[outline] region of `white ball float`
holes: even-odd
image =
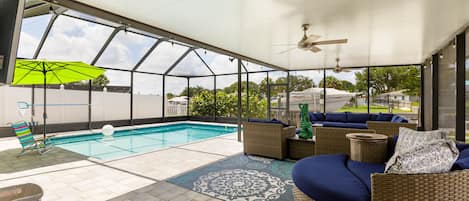
[[[112,136],[114,132],[114,127],[112,125],[106,124],[108,125],[104,125],[102,129],[102,132],[104,136]]]

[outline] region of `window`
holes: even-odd
[[[133,96],[133,119],[145,118],[149,118],[162,117],[162,107],[163,99],[162,88],[163,90],[162,75],[156,75],[140,73],[134,73]]]
[[[184,53],[189,48],[184,46],[171,43],[172,42],[162,42],[156,47],[137,70],[142,72],[165,73]]]
[[[165,76],[165,116],[169,117],[174,116],[187,116],[187,98],[184,92],[184,89],[187,88],[187,79],[185,78],[169,76]]]
[[[192,117],[193,116],[214,117],[212,116],[215,115],[214,92],[214,76],[209,76],[211,77],[192,78],[189,80],[190,86],[190,104],[189,106]],[[187,90],[186,92],[187,95]]]
[[[226,117],[237,118],[237,108],[238,108],[237,104],[238,96],[237,92],[238,86],[237,87],[238,81],[238,75],[226,75],[222,76],[216,76],[217,98],[216,109],[217,117]]]
[[[213,71],[216,75],[222,74],[237,73],[238,71],[238,60],[230,57],[209,51],[201,49],[197,49],[196,51],[203,59]],[[245,72],[244,67],[241,72]]]
[[[133,33],[123,31],[119,31],[115,37],[114,37],[109,45],[98,60],[96,64],[98,66],[130,70],[134,68],[137,63],[149,49],[156,41],[156,39]]]
[[[294,71],[290,72],[290,113],[294,113],[294,117],[299,117],[300,109],[298,104],[308,104],[309,111],[314,112],[322,112],[324,107],[323,92],[323,88],[318,86],[320,82],[323,78],[323,70],[311,70],[307,71]],[[299,119],[296,120],[299,122]]]
[[[419,119],[420,101],[420,66],[403,66],[401,67],[374,67],[370,68],[370,113],[376,113],[380,112],[385,113],[392,113],[404,116],[411,122],[417,123]]]
[[[185,76],[198,76],[213,75],[211,72],[198,56],[196,54],[193,50],[182,59],[180,63],[177,64],[173,70],[169,72],[170,75]]]
[[[268,111],[267,102],[267,73],[249,73],[249,105],[247,114],[251,118],[258,118],[267,119],[267,109]],[[245,101],[246,101],[245,93],[243,93],[243,104],[246,105]],[[243,84],[243,92],[246,92],[245,84]],[[243,83],[246,83],[246,78],[243,78]]]
[[[62,15],[56,20],[49,34],[39,55],[38,59],[40,59],[74,61],[81,61],[90,64],[112,32],[114,30],[109,27]]]
[[[22,58],[29,58],[29,59],[33,58],[35,52],[38,47],[40,41],[51,18],[50,14],[46,15],[41,15],[33,17],[25,18],[23,19],[22,24],[20,37],[18,50],[17,57]]]
[[[98,121],[121,120],[126,120],[130,119],[130,89],[131,85],[130,80],[130,72],[119,71],[113,70],[106,70],[105,76],[108,81],[104,86],[102,91],[92,91],[92,121]]]
[[[456,49],[449,45],[440,52],[440,56],[438,70],[438,104],[438,124],[440,129],[448,130],[452,136],[454,135],[456,124]]]
[[[326,70],[325,84],[326,88],[326,96],[325,98],[326,112],[343,112],[368,113],[368,106],[366,102],[367,88],[367,68],[351,68],[349,69],[343,69],[340,73],[333,70]],[[324,79],[322,79],[319,84],[320,87],[324,87]]]

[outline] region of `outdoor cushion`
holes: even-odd
[[[345,128],[352,128],[361,129],[365,129],[367,128],[367,124],[365,123],[351,123],[335,122],[331,122],[327,121],[322,123],[324,127],[328,127]]]
[[[394,115],[391,120],[391,122],[400,123],[408,123],[408,120],[403,117],[399,115]]]
[[[350,171],[362,181],[366,186],[369,192],[371,192],[371,174],[376,173],[383,173],[385,168],[385,164],[376,164],[361,162],[350,160],[347,161],[347,166]]]
[[[459,155],[457,160],[456,161],[453,165],[452,170],[456,170],[469,169],[469,144],[465,144],[457,143],[456,146],[457,147],[459,151]]]
[[[283,122],[276,119],[269,120],[267,119],[248,119],[248,122],[261,123],[265,123],[280,124],[284,127],[290,126],[287,124],[283,123]]]
[[[379,113],[377,117],[376,121],[391,121],[394,115],[394,114],[383,113]]]
[[[377,121],[378,115],[379,114],[370,114],[369,120],[370,119],[372,121]]]
[[[399,137],[396,144],[395,148],[395,152],[402,152],[406,150],[407,149],[412,149],[412,147],[418,146],[425,143],[433,140],[446,139],[447,139],[447,132],[441,130],[427,131],[416,131],[412,129],[401,127],[399,129]]]
[[[326,113],[325,118],[326,121],[335,122],[347,122],[347,114],[345,113]]]
[[[368,121],[370,117],[370,115],[366,113],[347,113],[347,122],[354,123],[366,123],[366,121]]]
[[[323,113],[317,112],[311,112],[310,111],[309,116],[311,122],[316,121],[324,121],[325,119],[325,117]]]
[[[410,149],[406,149],[403,151],[396,151],[386,164],[385,173],[406,174],[435,173],[442,173],[450,171],[458,158],[459,152],[453,140],[441,139],[439,140],[434,140],[423,143],[417,146],[414,146]]]
[[[348,156],[344,154],[339,154],[337,155],[321,155],[305,158],[295,163],[292,172],[292,177],[295,184],[300,190],[313,199],[317,201],[370,201],[370,193],[367,188],[366,185],[351,172],[350,172],[346,166]]]

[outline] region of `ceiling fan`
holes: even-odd
[[[350,72],[350,70],[342,68],[339,64],[340,59],[338,58],[336,58],[336,65],[334,69],[333,70],[334,73],[346,72]]]
[[[311,51],[314,53],[316,53],[322,50],[322,49],[316,46],[321,45],[325,45],[342,44],[347,43],[347,39],[326,40],[322,41],[316,41],[321,37],[313,34],[307,35],[308,30],[310,26],[309,24],[303,24],[302,27],[304,34],[301,40],[296,44],[288,44],[287,46],[295,45],[296,47],[291,48],[281,52],[278,54],[282,54],[290,51],[297,48],[303,50],[307,51]]]

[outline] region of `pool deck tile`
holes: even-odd
[[[223,155],[224,156],[229,156],[237,154],[242,152],[243,146],[243,144],[234,140],[230,139],[220,138],[215,138],[217,139],[213,139],[187,145],[180,146],[177,148],[180,148],[190,150],[203,152],[207,153]]]
[[[170,148],[154,152],[108,162],[107,161],[106,165],[128,171],[137,174],[144,175],[153,179],[159,180],[163,180],[182,173],[201,166],[214,162],[223,158],[223,156],[181,149],[175,148]]]

